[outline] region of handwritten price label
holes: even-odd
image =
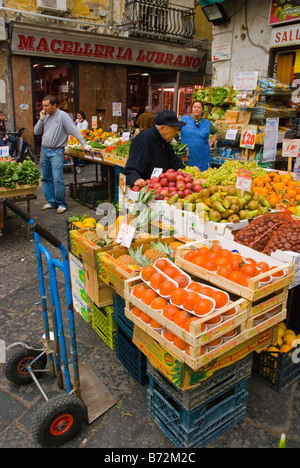
[[[130,247],[135,231],[135,227],[125,224],[127,223],[123,223],[120,225],[120,229],[117,237],[116,242],[128,248]]]
[[[248,191],[251,189],[252,179],[252,173],[253,172],[242,169],[239,169],[237,178],[236,183],[236,188],[238,188],[244,191]]]
[[[287,157],[298,157],[299,149],[299,142],[300,140],[294,139],[292,140],[283,140],[282,155],[282,156]]]
[[[242,127],[241,133],[241,137],[240,146],[241,147],[249,149],[253,149],[255,145],[257,129],[257,126],[253,125],[254,126],[246,126]]]

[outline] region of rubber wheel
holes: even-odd
[[[36,413],[32,428],[33,435],[38,444],[44,447],[54,447],[63,444],[74,436],[80,429],[84,420],[86,419],[87,415],[86,407],[82,400],[77,395],[74,394],[70,395],[59,395],[46,402],[40,407],[38,412]]]
[[[17,385],[21,385],[29,383],[33,381],[27,368],[35,358],[41,354],[41,351],[32,348],[28,348],[20,344],[8,350],[6,357],[6,361],[3,367],[3,372],[7,380]],[[32,368],[34,370],[39,370],[44,369],[47,363],[47,355],[43,354],[34,364]]]

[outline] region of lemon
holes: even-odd
[[[274,345],[270,345],[267,349],[268,352],[271,352],[272,355],[276,357],[278,356],[278,351],[279,353],[278,347],[277,349]]]
[[[287,330],[284,335],[283,337],[283,341],[284,343],[292,345],[293,342],[296,338],[296,334],[291,330]]]
[[[71,223],[76,226],[80,229],[84,228],[84,227],[83,223],[79,221],[74,221],[76,222]]]
[[[94,218],[90,217],[83,219],[83,223],[84,227],[87,227],[96,228],[96,220]]]
[[[278,327],[283,329],[284,331],[287,330],[287,327],[285,323],[284,322],[280,322],[278,325]]]
[[[283,343],[283,339],[280,337],[278,337],[278,339],[276,343],[275,342],[275,346],[276,346],[280,347]]]
[[[285,331],[281,328],[279,326],[278,331],[278,337],[281,338],[284,336]]]
[[[280,352],[286,353],[287,352],[291,349],[292,349],[292,346],[289,344],[283,344],[280,348]]]

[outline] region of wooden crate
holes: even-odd
[[[294,265],[290,263],[284,263],[250,248],[237,243],[231,240],[216,234],[216,238],[211,240],[203,241],[195,241],[178,248],[176,251],[175,260],[176,265],[177,265],[187,272],[208,281],[214,285],[218,286],[225,290],[254,302],[273,293],[287,286],[293,282],[294,274]],[[215,244],[219,244],[224,248],[229,250],[239,252],[245,258],[252,258],[260,262],[265,262],[275,267],[274,272],[285,271],[285,277],[260,288],[259,284],[260,280],[270,275],[268,271],[250,279],[247,287],[242,286],[192,263],[183,258],[186,252],[190,250],[195,250],[204,245],[210,247]]]
[[[28,195],[34,194],[37,190],[38,186],[32,185],[26,185],[20,186],[16,183],[16,187],[12,189],[3,187],[0,187],[0,199],[5,198],[9,198]]]
[[[126,164],[129,156],[130,155],[126,155],[125,158],[119,157],[116,153],[115,156],[115,161],[114,159],[115,165],[122,167],[125,167]]]
[[[83,262],[84,275],[85,285],[85,290],[88,296],[99,308],[111,305],[113,304],[113,298],[115,291],[109,286],[108,286],[98,277],[97,270],[94,266],[92,266],[85,262]]]
[[[276,294],[272,294],[271,296],[266,297],[259,301],[255,302],[250,302],[250,305],[248,309],[248,318],[255,317],[262,314],[262,313],[266,313],[281,304],[286,304],[288,297],[288,287],[285,287]]]
[[[204,318],[200,318],[196,321],[191,323],[189,332],[180,327],[157,311],[142,302],[132,294],[133,288],[138,284],[142,283],[141,278],[138,277],[125,281],[125,302],[127,310],[131,311],[132,306],[136,306],[164,327],[193,347],[200,347],[209,342],[242,324],[246,325],[246,321],[248,314],[249,301],[241,298],[231,303],[222,309],[216,310]],[[201,332],[201,325],[208,320],[217,316],[233,308],[234,307],[238,307],[238,314],[232,318],[208,330]]]

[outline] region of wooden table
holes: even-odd
[[[24,186],[17,187],[13,189],[0,188],[0,236],[3,236],[4,225],[4,221],[6,214],[6,209],[4,205],[3,207],[2,200],[4,199],[8,199],[14,203],[23,202],[27,202],[27,213],[30,218],[30,201],[37,198],[35,194],[36,190],[37,190],[37,186],[24,185]],[[27,234],[29,239],[30,228],[28,224],[28,229]]]
[[[77,151],[65,148],[65,154],[71,156],[73,160],[74,180],[74,194],[76,201],[84,205],[89,206],[88,204],[84,203],[78,199],[78,192],[77,185],[78,187],[77,178],[76,168],[74,158],[78,158],[85,161],[95,164],[96,173],[95,175],[96,179],[92,181],[85,181],[85,183],[95,182],[99,181],[98,173],[98,169],[99,165],[107,166],[108,170],[108,199],[110,203],[114,201],[113,198],[112,175],[111,169],[114,168],[114,162],[105,161],[103,156],[100,151]]]

